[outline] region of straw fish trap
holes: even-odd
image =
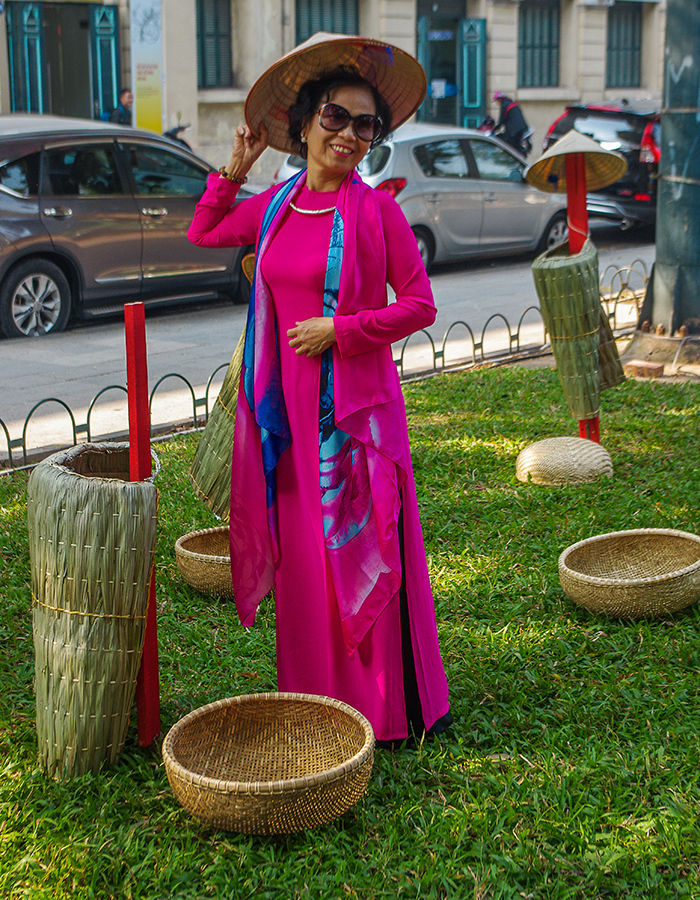
[[[229,536],[229,526],[220,527],[195,531],[178,538],[175,545],[175,555],[178,568],[185,581],[198,591],[218,597],[233,598]]]
[[[154,562],[157,515],[157,490],[151,481],[129,482],[129,445],[125,443],[82,444],[47,458],[32,471],[27,488],[29,541],[32,575],[33,625],[36,666],[37,729],[40,761],[52,775],[70,776],[96,770],[104,763],[114,763],[124,745],[143,645],[151,573]]]
[[[516,460],[516,477],[519,481],[547,485],[573,484],[590,482],[602,476],[612,477],[613,471],[612,462],[608,451],[599,444],[588,439],[568,436],[563,436],[542,440],[527,446],[519,454]]]
[[[560,245],[544,253],[533,262],[532,269],[544,323],[549,335],[562,387],[570,414],[578,419],[591,418],[599,414],[600,392],[625,380],[610,327],[600,302],[597,250],[588,239],[581,253],[571,256],[567,244]]]
[[[190,713],[171,728],[162,744],[162,753],[168,778],[175,797],[188,812],[210,826],[247,834],[286,834],[326,824],[351,808],[364,793],[372,771],[375,741],[372,727],[365,717],[347,704],[325,697],[296,693],[270,693],[240,696],[215,702]]]
[[[560,555],[558,563],[561,586],[571,600],[592,612],[633,619],[669,615],[700,600],[700,537],[694,534],[670,529],[638,529],[602,534],[571,545]]]

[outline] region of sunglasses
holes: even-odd
[[[326,103],[316,110],[319,115],[319,124],[326,130],[333,132],[338,132],[344,129],[348,123],[352,122],[354,133],[361,141],[372,142],[380,136],[382,127],[382,121],[378,116],[367,114],[362,114],[352,117],[346,109],[336,103]]]

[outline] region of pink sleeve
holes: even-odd
[[[266,206],[269,198],[269,190],[233,205],[240,186],[216,173],[212,173],[208,179],[206,190],[196,207],[193,220],[188,230],[188,240],[197,245],[212,248],[240,246],[256,244],[262,212]]]
[[[369,351],[402,339],[414,332],[431,325],[437,316],[430,282],[421,259],[414,235],[400,207],[392,197],[379,191],[387,258],[387,281],[396,293],[396,302],[378,309],[365,309],[351,315],[335,315],[334,321],[338,350],[342,358]]]

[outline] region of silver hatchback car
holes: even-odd
[[[433,262],[446,262],[471,258],[541,251],[564,240],[567,236],[566,203],[562,195],[543,193],[529,186],[524,178],[527,160],[500,141],[477,130],[430,124],[409,123],[400,127],[381,145],[369,153],[358,169],[366,184],[390,193],[396,198],[414,232],[425,266],[429,270]],[[278,171],[275,181],[286,180],[306,164],[300,156],[288,156]]]

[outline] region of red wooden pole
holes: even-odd
[[[583,153],[572,153],[565,156],[567,199],[567,213],[569,233],[569,250],[572,255],[579,253],[583,247],[589,231],[586,198],[585,158]]]
[[[130,455],[130,476],[132,481],[140,481],[151,476],[150,425],[144,303],[131,303],[124,306],[125,322]],[[143,653],[137,680],[136,698],[137,710],[138,742],[141,747],[149,746],[161,731],[156,606],[155,568],[152,568]]]
[[[567,154],[565,158],[567,195],[567,214],[569,234],[569,251],[571,255],[581,253],[589,232],[586,198],[585,158],[583,153]],[[591,418],[579,420],[579,436],[600,443],[599,416]]]

